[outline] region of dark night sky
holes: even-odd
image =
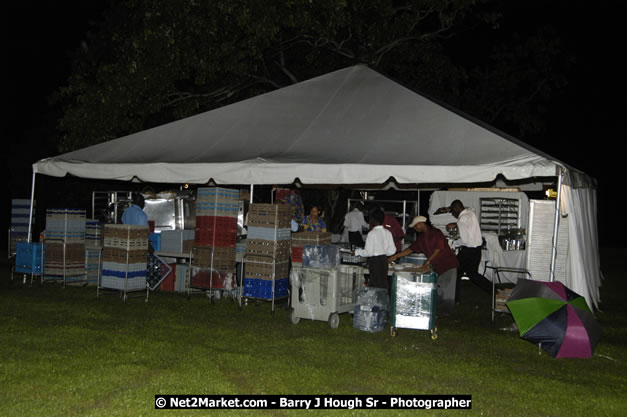
[[[619,103],[624,103],[618,75],[625,77],[621,62],[624,51],[621,17],[625,14],[618,10],[622,2],[607,0],[593,1],[571,0],[548,1],[515,1],[516,16],[520,16],[516,23],[521,27],[536,20],[552,24],[564,41],[564,50],[577,58],[574,68],[569,74],[568,86],[555,95],[548,120],[548,131],[542,137],[526,140],[532,145],[596,178],[598,182],[598,191],[601,245],[606,246],[625,245],[613,235],[609,220],[614,212],[614,201],[621,198],[623,185],[618,183],[618,167],[624,166],[624,158],[619,147],[624,135],[618,135]],[[46,97],[64,82],[69,73],[68,57],[70,52],[78,47],[91,21],[99,16],[99,9],[106,1],[26,1],[10,2],[5,8],[6,47],[5,64],[8,68],[8,95],[9,153],[8,175],[12,198],[24,198],[30,195],[31,163],[44,157],[56,154],[55,146],[46,141],[47,125],[56,116],[48,109]],[[8,212],[2,218],[8,219]],[[8,201],[4,206],[8,211]]]

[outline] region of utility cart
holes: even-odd
[[[321,269],[308,267],[293,267],[290,276],[292,292],[291,297],[292,312],[290,317],[292,324],[297,324],[301,318],[314,320],[327,321],[329,326],[334,329],[338,327],[340,318],[339,314],[353,311],[354,307],[353,296],[354,289],[364,285],[364,275],[361,266],[345,265],[339,265],[338,267]]]

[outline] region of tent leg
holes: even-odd
[[[557,246],[559,230],[559,225],[561,213],[561,203],[563,175],[563,168],[558,168],[559,172],[557,189],[556,208],[554,220],[553,241],[552,250],[552,254],[549,280],[552,282],[555,281],[555,275],[557,252]]]
[[[252,183],[250,186],[250,202],[252,205],[253,201],[254,186]]]
[[[31,242],[32,226],[33,209],[34,205],[35,184],[36,182],[36,173],[37,172],[33,171],[32,180],[31,192],[30,207],[29,214],[28,231],[27,242],[29,243]]]

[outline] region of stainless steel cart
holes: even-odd
[[[420,273],[401,271],[396,271],[392,277],[392,283],[390,317],[390,328],[391,336],[396,336],[397,329],[401,328],[423,330],[430,330],[432,339],[436,339],[438,335],[437,329],[435,321],[436,317],[437,299],[437,275],[435,272],[425,273]]]

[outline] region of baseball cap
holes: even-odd
[[[411,228],[413,227],[418,223],[423,222],[427,223],[427,218],[423,216],[416,216],[413,220],[413,221],[407,226]]]

